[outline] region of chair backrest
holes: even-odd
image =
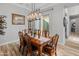
[[[23,37],[23,33],[20,31],[18,33],[20,39],[22,35]]]
[[[52,43],[55,48],[56,49],[59,37],[59,35],[57,33],[54,37],[53,35],[52,42]]]
[[[20,41],[20,45],[24,45],[23,39],[24,40],[23,34],[20,30],[18,33]]]
[[[46,31],[42,31],[44,32],[42,33],[44,37],[48,37],[49,35],[48,31],[44,30]]]
[[[24,40],[28,48],[31,48],[31,37],[26,33],[24,36]]]
[[[39,30],[38,30],[38,37],[39,39],[41,35],[41,31]]]
[[[24,36],[24,40],[26,44],[28,52],[31,56],[32,53],[32,49],[31,42],[31,37],[26,33]]]
[[[28,33],[31,33],[32,31],[32,29],[30,27],[28,30]]]
[[[23,32],[23,34],[27,33],[27,29],[25,29],[21,32]]]

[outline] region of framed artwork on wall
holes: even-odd
[[[12,14],[12,24],[15,25],[25,25],[25,16],[23,15],[16,14]]]

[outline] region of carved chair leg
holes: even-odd
[[[32,55],[32,50],[30,49],[29,48],[28,52],[31,57]]]
[[[24,55],[25,49],[25,47],[22,47],[22,55]]]
[[[20,45],[19,50],[21,53],[22,55],[24,51],[24,50],[23,46]]]
[[[22,55],[25,56],[27,55],[27,51],[26,46],[22,48]]]
[[[55,51],[55,56],[57,56],[57,53]]]
[[[21,46],[20,44],[19,51],[21,51]]]

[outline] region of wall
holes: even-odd
[[[55,6],[52,14],[52,18],[50,22],[50,26],[52,29],[51,33],[53,34],[57,34],[55,33],[59,34],[59,38],[60,37],[59,41],[61,44],[65,44],[65,30],[63,26],[63,22],[64,14],[64,7],[62,6],[56,6],[56,8]]]
[[[64,8],[63,6],[55,6],[54,5],[53,10],[48,11],[43,14],[45,14],[49,16],[49,30],[51,35],[59,34],[59,43],[61,44],[65,44],[65,28],[63,27],[63,23],[64,13],[65,15],[64,11],[65,13]]]
[[[3,36],[2,35],[2,39],[0,36],[0,44],[3,44],[9,42],[18,41],[18,31],[22,30],[26,28],[27,28],[27,20],[25,20],[25,25],[12,25],[12,13],[14,13],[24,15],[26,14],[26,10],[17,6],[13,4],[0,4],[0,15],[4,15],[8,17],[5,19],[7,23],[7,29],[5,29],[6,34]]]
[[[25,14],[26,10],[18,7],[12,4],[0,4],[0,8],[1,6],[0,11],[1,16],[2,15],[6,15],[8,17],[6,19],[7,23],[7,27],[9,27],[5,30],[6,32],[6,36],[5,34],[4,38],[0,39],[0,44],[7,42],[17,41],[18,39],[18,31],[23,29],[27,28],[27,20],[25,25],[12,25],[12,18],[11,14],[14,13],[16,13],[24,15],[26,14],[26,12]],[[45,12],[44,14],[49,16],[49,30],[51,35],[55,35],[56,33],[59,34],[59,43],[64,44],[65,42],[65,30],[63,26],[64,10],[64,7],[62,6],[55,6],[53,7],[54,9],[53,10]]]
[[[69,6],[68,11],[69,15],[75,15],[79,14],[79,4],[78,6],[70,7]]]

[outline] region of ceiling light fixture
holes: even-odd
[[[32,6],[32,11],[28,14],[27,18],[29,19],[27,20],[41,20],[42,16],[41,11],[40,13],[40,9],[36,9],[35,3],[33,3]]]

